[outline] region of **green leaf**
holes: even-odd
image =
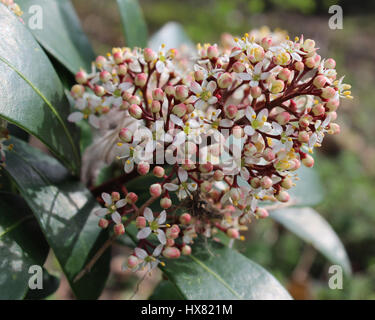
[[[151,296],[150,295],[149,300],[184,300],[185,298],[178,290],[174,284],[171,281],[167,280],[162,280],[155,289]]]
[[[91,271],[77,282],[73,284],[73,279],[82,269],[108,238],[108,233],[97,226],[98,218],[91,212],[99,207],[95,200],[87,189],[78,181],[72,178],[64,167],[53,158],[19,140],[11,139],[15,146],[14,151],[6,153],[7,161],[6,171],[16,183],[21,193],[34,213],[49,244],[53,251],[77,298],[84,299],[94,299],[99,296],[105,284],[109,271],[110,250],[108,250],[97,262]]]
[[[0,299],[22,299],[25,295],[28,289],[28,282],[31,275],[28,272],[30,265],[43,265],[48,254],[49,247],[34,217],[32,212],[25,202],[20,196],[10,193],[0,192],[0,255],[1,259],[0,268]]]
[[[291,200],[295,202],[295,206],[311,206],[316,205],[323,200],[323,190],[324,190],[317,172],[314,168],[308,168],[302,166],[297,171],[299,179],[296,183],[296,186],[292,187],[288,192],[291,196]]]
[[[81,68],[91,71],[91,62],[95,59],[95,55],[87,37],[83,31],[78,17],[73,6],[69,0],[21,0],[17,1],[24,13],[22,17],[28,27],[36,13],[33,11],[29,12],[30,6],[39,6],[43,9],[42,24],[42,28],[30,28],[30,30],[41,45],[44,48],[70,71],[74,74]]]
[[[59,287],[60,283],[60,279],[50,274],[49,274],[47,270],[43,268],[43,288],[41,289],[37,289],[29,290],[26,295],[24,300],[39,300],[44,299],[50,296],[54,293],[56,292]]]
[[[117,2],[122,20],[123,30],[125,37],[125,42],[128,47],[135,47],[135,46],[143,48],[146,47],[147,43],[148,34],[147,33],[147,27],[143,15],[141,8],[137,0],[117,0]]]
[[[149,47],[155,50],[159,49],[160,45],[165,44],[167,49],[175,48],[179,48],[180,46],[185,45],[189,48],[194,49],[194,44],[190,39],[185,32],[183,28],[179,23],[173,22],[169,22],[166,24],[151,37],[149,43]]]
[[[351,266],[347,254],[343,245],[338,237],[332,228],[324,218],[317,212],[314,209],[306,207],[307,208],[289,208],[272,211],[270,211],[270,217],[271,217],[280,223],[286,228],[313,246],[331,261],[336,264],[341,265],[347,274],[351,274]]]
[[[0,84],[2,91],[0,98],[0,116],[40,139],[66,166],[74,171],[78,171],[80,159],[76,126],[66,121],[69,111],[69,104],[67,100],[61,83],[49,60],[31,34],[15,15],[4,6],[0,4]]]
[[[205,242],[199,240],[193,247],[193,253],[189,256],[183,256],[175,260],[165,260],[166,267],[161,267],[161,269],[187,299],[204,300],[260,299],[260,300],[271,299],[291,299],[290,295],[276,279],[262,267],[236,251],[229,248],[219,243],[209,241]]]

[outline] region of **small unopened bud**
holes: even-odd
[[[183,213],[180,217],[179,219],[182,225],[183,224],[185,225],[190,223],[192,218],[190,214],[188,213]]]
[[[190,255],[192,251],[192,248],[188,245],[184,245],[182,248],[182,254],[185,255]]]
[[[235,62],[232,67],[233,68],[233,72],[234,71],[237,73],[241,73],[245,71],[245,65],[243,63],[239,62]]]
[[[271,161],[275,159],[275,155],[272,149],[270,148],[266,148],[263,153],[263,158],[267,161]]]
[[[284,125],[288,123],[290,119],[290,115],[289,112],[285,111],[280,113],[276,116],[276,120],[280,125]]]
[[[161,178],[164,176],[165,172],[164,168],[163,168],[159,166],[155,166],[153,170],[153,173],[156,177]]]
[[[76,99],[82,97],[85,91],[85,87],[82,85],[76,84],[72,87],[71,92],[72,97]]]
[[[106,219],[102,218],[99,220],[98,226],[99,224],[99,227],[104,229],[108,227],[109,223],[110,222]]]
[[[290,198],[290,196],[286,191],[282,191],[280,192],[275,196],[278,201],[283,202],[288,202]]]
[[[259,218],[263,219],[268,217],[269,215],[268,211],[264,208],[262,208],[258,207],[255,211],[255,215]]]
[[[307,143],[309,141],[310,137],[308,133],[309,132],[304,131],[300,131],[298,135],[298,141],[303,143]]]
[[[147,81],[147,75],[144,73],[139,73],[141,74],[137,74],[134,81],[135,84],[140,87],[144,87]]]
[[[328,133],[331,134],[339,134],[341,129],[340,130],[340,126],[336,123],[331,123],[330,122],[329,127]]]
[[[142,116],[143,111],[142,110],[138,105],[134,104],[132,104],[129,108],[129,114],[133,117],[137,119],[140,119]]]
[[[131,142],[133,135],[130,129],[126,128],[122,128],[119,133],[119,137],[122,141],[127,142]]]
[[[331,99],[335,96],[336,92],[332,87],[327,87],[322,89],[322,93],[321,96],[325,99]]]
[[[164,244],[168,247],[171,247],[175,245],[175,243],[174,239],[166,239],[166,244]]]
[[[326,108],[327,107],[329,111],[336,111],[338,109],[339,105],[339,99],[333,99],[329,100],[326,104]]]
[[[135,256],[134,255],[130,255],[127,260],[127,265],[130,269],[134,269],[139,263],[139,259]]]
[[[222,88],[227,88],[231,86],[233,81],[233,79],[230,73],[224,73],[220,75],[217,82],[219,87]]]
[[[116,202],[116,201],[120,200],[120,196],[119,192],[112,192],[111,195],[112,201]]]
[[[239,139],[244,136],[244,131],[241,126],[236,125],[236,127],[235,125],[232,129],[233,136],[237,139]]]
[[[315,116],[319,116],[324,114],[325,113],[325,109],[323,105],[321,104],[316,104],[312,109],[312,111]]]
[[[139,105],[141,102],[140,98],[138,96],[134,95],[130,97],[128,101],[130,104],[134,104]]]
[[[203,184],[202,182],[200,187],[202,192],[204,192],[208,193],[212,188],[212,183],[209,181],[204,181]]]
[[[281,185],[282,187],[286,189],[290,189],[293,185],[293,182],[291,178],[287,177],[286,177],[282,180]]]
[[[160,184],[158,183],[154,184],[152,184],[149,189],[150,193],[151,196],[154,197],[158,197],[160,196],[162,192],[162,188]]]
[[[152,92],[152,96],[154,100],[163,101],[164,97],[164,91],[160,88],[155,88]]]
[[[283,91],[285,86],[283,81],[281,80],[276,80],[272,82],[271,89],[271,93],[275,94],[279,93]]]
[[[216,170],[214,173],[213,177],[215,181],[222,181],[224,177],[224,175],[223,171],[219,170]]]
[[[153,100],[151,104],[151,111],[154,113],[158,113],[161,109],[161,105],[159,101],[155,100]]]
[[[216,45],[212,46],[209,46],[207,49],[207,57],[210,59],[217,58],[219,56],[219,52],[218,49]]]
[[[95,64],[98,69],[101,69],[106,62],[106,58],[102,56],[98,56],[95,61]]]
[[[118,74],[121,75],[126,75],[128,70],[127,65],[125,64],[119,64],[117,70]]]
[[[179,104],[174,106],[172,110],[172,114],[173,112],[176,116],[180,117],[183,117],[186,113],[187,112],[187,108],[185,104],[181,103]]]
[[[294,65],[295,69],[300,72],[301,71],[305,70],[304,69],[304,63],[300,61],[297,61]]]
[[[112,76],[108,71],[104,70],[100,72],[99,77],[102,82],[105,83],[112,79]]]
[[[145,48],[144,51],[144,58],[146,62],[151,62],[155,60],[156,58],[156,53],[150,48]]]
[[[180,230],[180,228],[176,224],[166,230],[166,237],[170,239],[175,239],[179,236]]]
[[[228,118],[231,119],[235,118],[237,114],[238,110],[237,106],[232,104],[225,107],[225,113]]]
[[[204,77],[204,72],[202,70],[198,70],[194,72],[194,79],[197,81],[203,81]]]
[[[267,176],[265,176],[261,179],[260,184],[263,189],[267,189],[271,187],[272,187],[273,183],[271,178]]]
[[[122,51],[116,51],[113,55],[114,60],[116,64],[121,64],[124,60],[123,54]]]
[[[250,181],[251,186],[256,189],[257,188],[261,187],[260,186],[260,179],[256,177],[254,179],[253,177]]]
[[[334,69],[336,65],[336,63],[334,59],[330,58],[326,60],[324,64],[324,67],[328,69]]]
[[[302,158],[302,163],[307,167],[313,167],[314,163],[314,158],[308,154],[304,154],[306,155]]]
[[[125,228],[123,224],[122,223],[120,224],[116,224],[114,227],[114,232],[117,236],[122,235],[125,233]]]
[[[175,87],[174,87],[170,85],[169,85],[165,87],[165,93],[169,96],[174,96],[175,92]]]
[[[150,168],[150,164],[148,162],[144,161],[140,162],[137,166],[137,172],[141,175],[145,175],[149,172]]]
[[[262,92],[261,88],[258,86],[254,87],[253,86],[250,90],[250,93],[253,98],[257,98],[261,96]]]
[[[138,216],[136,219],[135,224],[136,222],[136,227],[138,228],[142,228],[146,227],[146,221],[145,217],[141,216]]]
[[[80,71],[76,73],[75,78],[75,79],[79,84],[83,84],[87,83],[88,78],[87,74],[84,70],[80,70]]]
[[[327,78],[326,77],[322,75],[318,75],[313,81],[313,85],[317,88],[320,89],[324,87],[327,82]]]
[[[94,92],[98,97],[102,97],[105,93],[105,90],[103,86],[97,85],[96,84],[94,88]]]
[[[286,81],[288,80],[291,74],[291,71],[287,68],[283,68],[278,75],[278,76],[281,80]]]
[[[138,198],[138,196],[133,192],[131,192],[127,194],[125,200],[126,198],[127,203],[130,204],[135,204],[137,202]]]
[[[184,85],[177,85],[175,89],[175,97],[180,101],[184,101],[188,96],[189,92],[188,88]]]
[[[175,259],[180,257],[181,253],[179,249],[175,247],[166,247],[163,251],[162,253],[164,257],[172,259]]]
[[[211,172],[213,169],[213,164],[211,162],[207,162],[207,163],[199,165],[199,168],[200,172],[205,173]]]
[[[165,197],[160,200],[160,205],[163,209],[167,209],[171,207],[172,203],[171,199],[167,197]]]
[[[302,47],[306,52],[310,52],[314,50],[315,46],[315,41],[311,39],[306,39],[303,44]]]

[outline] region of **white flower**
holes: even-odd
[[[190,87],[191,91],[196,95],[190,98],[194,100],[191,102],[195,102],[195,107],[202,110],[206,108],[208,106],[217,103],[218,99],[213,95],[217,87],[217,86],[216,82],[212,81],[208,82],[204,80],[201,86],[198,82],[193,82]]]
[[[317,120],[314,126],[315,128],[315,132],[311,135],[308,144],[308,146],[311,150],[316,144],[320,145],[321,144],[324,137],[324,133],[327,131],[327,127],[329,124],[331,119],[329,114],[323,122],[321,120]]]
[[[144,239],[148,237],[151,233],[155,233],[160,243],[164,245],[166,242],[166,237],[164,231],[160,228],[167,227],[167,225],[163,225],[164,222],[165,224],[166,218],[166,211],[164,210],[162,211],[158,217],[158,218],[154,219],[153,213],[151,209],[149,208],[145,208],[143,214],[143,215],[146,219],[148,223],[148,227],[143,228],[138,232],[137,237],[139,239]]]
[[[154,250],[151,256],[143,249],[139,248],[139,247],[135,248],[135,254],[140,261],[141,259],[141,261],[138,265],[133,271],[136,271],[140,269],[148,268],[149,272],[150,271],[158,266],[157,265],[162,262],[158,259],[156,257],[160,256],[161,253],[163,248],[163,244],[159,244]]]
[[[264,132],[270,131],[271,127],[270,123],[266,122],[268,117],[268,109],[265,108],[260,111],[257,115],[252,107],[249,106],[246,110],[245,114],[247,119],[251,122],[251,126],[249,125],[245,126],[244,131],[247,135],[252,136],[256,131],[257,130]]]
[[[121,224],[122,223],[122,219],[120,214],[118,213],[117,209],[124,207],[126,205],[126,201],[125,199],[121,199],[115,202],[112,199],[111,195],[107,193],[103,192],[102,195],[102,199],[104,200],[106,208],[101,208],[94,211],[94,214],[100,217],[102,217],[108,214],[111,214],[111,217],[113,221],[117,224]]]
[[[147,141],[145,146],[141,144],[141,140],[134,140],[132,144],[125,143],[120,146],[122,154],[123,155],[116,158],[121,159],[125,159],[124,172],[129,173],[133,171],[135,163],[141,161],[147,161],[152,157],[152,153],[154,149],[154,145],[153,141]]]
[[[271,144],[272,149],[275,154],[279,152],[279,151],[283,149],[287,152],[288,152],[292,149],[293,145],[293,141],[291,137],[289,136],[292,136],[295,130],[293,126],[289,125],[287,125],[285,131],[283,129],[281,125],[273,121],[272,125],[273,129],[271,134],[280,135],[280,139],[272,139],[272,146]]]
[[[164,188],[169,191],[178,191],[177,195],[180,200],[184,199],[194,191],[197,190],[197,183],[193,182],[187,182],[188,178],[188,174],[186,170],[179,168],[178,171],[178,176],[180,183],[181,184],[167,183],[164,186]]]
[[[234,123],[232,120],[226,119],[220,119],[219,116],[220,116],[222,111],[221,112],[220,108],[209,113],[206,119],[205,118],[205,123],[211,124],[210,125],[211,128],[216,130],[220,127],[228,128],[232,127]]]

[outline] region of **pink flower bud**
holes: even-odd
[[[232,70],[238,73],[241,73],[245,71],[245,65],[243,63],[239,62],[235,62],[232,67],[234,69]]]
[[[190,255],[192,251],[192,248],[188,245],[184,245],[182,248],[182,254],[185,255]]]
[[[144,58],[146,62],[151,62],[155,60],[156,58],[156,53],[150,48],[145,48],[143,54],[144,52]]]
[[[263,189],[268,189],[272,187],[273,183],[271,178],[267,176],[265,176],[261,179],[260,184]]]
[[[290,115],[289,112],[285,111],[280,113],[276,116],[276,120],[280,125],[284,125],[288,123],[290,119]]]
[[[122,235],[125,233],[125,228],[123,224],[122,223],[120,224],[116,224],[114,227],[114,232],[117,236]]]
[[[230,191],[230,196],[233,202],[234,201],[238,201],[240,198],[240,194],[239,189],[235,188],[232,188]]]
[[[140,119],[142,116],[143,111],[142,110],[138,105],[134,104],[132,104],[129,108],[129,114],[133,117],[137,119]]]
[[[140,87],[144,87],[147,81],[147,75],[144,73],[139,73],[141,74],[137,74],[134,80],[135,85],[139,86]]]
[[[301,117],[299,121],[299,125],[303,128],[307,128],[309,126],[310,122],[308,118],[306,117]]]
[[[112,79],[112,76],[108,71],[104,70],[105,71],[101,71],[99,75],[100,80],[104,83],[105,83]]]
[[[101,56],[98,56],[95,61],[95,64],[98,69],[101,69],[106,62],[107,61],[105,57]]]
[[[233,228],[229,228],[226,233],[227,233],[227,236],[233,239],[238,239],[240,235],[239,231],[238,230]]]
[[[316,64],[316,62],[314,58],[315,57],[310,57],[306,59],[305,64],[308,68],[312,69],[315,68]]]
[[[164,97],[164,91],[160,88],[155,88],[152,92],[152,96],[154,100],[163,101]]]
[[[324,67],[328,69],[334,69],[336,65],[336,63],[334,59],[330,58],[326,60],[324,64]]]
[[[231,119],[235,118],[237,114],[238,110],[237,106],[232,104],[225,107],[225,113],[228,118]]]
[[[150,168],[150,164],[148,162],[142,161],[137,165],[137,172],[141,175],[145,175],[149,172]]]
[[[153,170],[153,173],[156,177],[161,178],[164,176],[165,172],[164,168],[163,168],[159,166],[155,166]]]
[[[258,207],[255,211],[256,216],[261,219],[267,218],[269,215],[268,211],[264,208],[262,208]]]
[[[140,105],[141,101],[139,97],[134,95],[130,97],[128,101],[131,105],[132,104]]]
[[[120,200],[120,196],[119,192],[112,192],[111,195],[112,201],[115,202]]]
[[[275,159],[275,155],[272,149],[270,148],[266,148],[263,153],[263,158],[267,161],[271,161]]]
[[[175,245],[175,243],[174,239],[166,239],[166,245],[167,247],[171,247]]]
[[[136,219],[136,227],[138,228],[142,228],[146,227],[146,221],[145,217],[141,216],[138,216]]]
[[[217,58],[219,56],[219,52],[218,49],[216,45],[212,46],[209,46],[207,49],[207,57],[210,59]]]
[[[314,163],[314,158],[311,156],[307,154],[305,154],[305,155],[302,159],[302,163],[307,167],[313,167]]]
[[[172,259],[175,259],[180,257],[180,253],[181,254],[179,249],[175,247],[166,247],[163,251],[162,253],[164,257]]]
[[[305,70],[304,69],[304,63],[300,61],[297,61],[294,65],[295,69],[300,72],[301,71]]]
[[[159,101],[155,100],[153,100],[151,104],[151,111],[154,113],[158,113],[161,109],[161,105]]]
[[[190,214],[188,213],[183,213],[180,217],[179,219],[181,223],[182,224],[186,225],[190,223],[192,218]]]
[[[286,191],[282,191],[280,192],[275,196],[278,201],[283,202],[288,202],[290,198],[290,196]]]
[[[125,200],[126,198],[127,203],[130,204],[135,204],[137,202],[138,198],[138,196],[133,192],[131,192],[127,194]]]
[[[244,136],[244,132],[242,128],[239,126],[237,125],[232,128],[232,130],[233,136],[237,139],[239,139]]]
[[[128,143],[132,141],[133,135],[130,129],[126,128],[122,128],[119,133],[119,138],[123,141]]]
[[[75,78],[76,82],[80,84],[86,84],[88,79],[87,73],[83,70],[80,70],[80,71],[76,73]]]
[[[331,121],[335,121],[337,118],[337,113],[334,111],[330,112],[328,112],[326,113],[327,117],[329,114]]]
[[[330,122],[329,127],[328,133],[331,134],[339,134],[341,129],[340,130],[340,126],[336,123],[331,123]]]
[[[175,87],[174,87],[170,85],[168,85],[167,87],[166,85],[165,92],[168,96],[174,96],[175,94]]]
[[[309,141],[310,137],[308,133],[309,132],[304,131],[300,131],[298,135],[298,141],[303,143],[307,143]]]
[[[306,52],[310,52],[314,50],[315,46],[315,41],[311,39],[306,39],[303,44],[302,47]]]
[[[261,41],[261,46],[265,49],[263,50],[268,50],[269,48],[270,46],[271,48],[272,42],[272,38],[270,37],[264,37]]]
[[[122,64],[118,65],[117,71],[119,75],[126,75],[128,70],[127,65],[125,64]]]
[[[327,99],[332,99],[336,94],[336,90],[334,88],[330,87],[327,87],[322,89],[322,93],[321,94],[322,98]]]
[[[278,75],[278,76],[281,80],[286,81],[288,80],[291,74],[291,71],[287,68],[283,68]]]
[[[204,77],[204,72],[202,70],[198,70],[194,72],[194,79],[197,81],[203,81]]]
[[[130,255],[127,260],[127,265],[130,269],[134,269],[139,263],[139,259],[135,256],[134,255]]]
[[[261,88],[258,86],[254,87],[253,86],[250,90],[250,93],[253,98],[257,98],[261,96],[262,92]]]
[[[171,199],[167,197],[165,197],[160,200],[160,205],[163,209],[167,209],[171,207],[172,203]]]
[[[281,183],[281,186],[286,189],[290,189],[293,185],[293,182],[291,178],[286,177],[284,178],[283,179]]]
[[[77,99],[82,97],[85,91],[85,87],[83,85],[75,84],[71,89],[71,94],[73,98]]]
[[[150,193],[151,196],[154,197],[158,197],[160,196],[162,192],[162,188],[160,184],[158,183],[154,184],[152,184],[149,189]]]
[[[219,87],[222,88],[227,88],[231,86],[233,81],[231,74],[226,72],[220,75],[217,82]]]
[[[213,164],[211,162],[207,162],[207,163],[199,165],[199,168],[200,172],[205,173],[211,172],[213,169]]]
[[[172,114],[173,113],[177,116],[181,118],[182,117],[186,114],[187,110],[187,108],[185,104],[181,103],[179,104],[174,106],[172,110]]]
[[[293,159],[291,162],[291,167],[289,169],[290,171],[294,171],[298,169],[299,169],[299,168],[301,164],[301,162],[297,159]]]
[[[166,237],[169,239],[175,239],[179,236],[180,230],[180,229],[177,225],[173,225],[172,227],[167,229],[166,232]]]
[[[250,185],[254,188],[255,188],[255,189],[260,187],[261,183],[260,184],[260,179],[256,177],[254,179],[253,177],[250,181]]]
[[[189,89],[184,85],[177,85],[175,89],[175,98],[180,101],[184,101],[188,96],[189,92]]]
[[[123,54],[122,51],[115,51],[117,52],[113,53],[113,58],[116,64],[121,64],[124,60]]]
[[[317,88],[320,89],[324,87],[327,82],[327,78],[326,77],[322,75],[318,75],[313,81],[313,85]]]
[[[339,105],[339,99],[333,99],[329,100],[326,104],[326,108],[327,107],[329,111],[336,111],[338,109]]]
[[[99,224],[99,227],[104,229],[108,227],[109,223],[109,221],[103,218],[102,217],[99,221],[98,226]]]
[[[94,92],[98,97],[102,97],[105,93],[105,90],[103,86],[97,85],[96,84],[94,88]]]

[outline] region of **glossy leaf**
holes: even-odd
[[[175,48],[179,48],[180,46],[185,45],[190,49],[194,49],[194,44],[190,39],[185,32],[183,28],[179,23],[173,22],[169,22],[166,24],[151,37],[149,43],[149,47],[157,51],[161,45],[164,43],[167,49]]]
[[[149,298],[149,300],[184,300],[185,298],[178,290],[174,284],[171,281],[167,280],[162,280],[157,286],[152,294]]]
[[[143,48],[147,45],[147,27],[143,15],[142,10],[137,0],[117,0],[118,5],[122,21],[123,31],[125,38],[125,42],[128,47],[135,47],[135,46]]]
[[[30,30],[41,45],[44,48],[70,71],[74,74],[81,68],[85,68],[87,70],[91,70],[91,62],[96,58],[88,39],[82,29],[77,15],[74,8],[69,0],[19,0],[17,2],[24,12],[22,17],[28,27],[30,25]],[[41,28],[37,28],[37,24],[34,21],[38,13],[38,7],[42,9],[42,17]]]
[[[324,218],[317,212],[314,209],[306,207],[307,208],[289,208],[272,211],[270,211],[270,217],[271,217],[280,223],[286,228],[294,233],[304,240],[308,242],[324,255],[332,262],[342,266],[347,275],[351,273],[351,266],[347,254],[343,245],[338,237],[332,228]]]
[[[31,34],[15,15],[8,10],[4,5],[0,5],[0,84],[2,91],[0,98],[0,116],[38,138],[68,167],[73,170],[78,171],[80,159],[76,126],[66,121],[69,113],[69,105],[64,92],[63,87],[58,77],[46,55]]]
[[[34,213],[44,234],[69,282],[77,298],[86,299],[94,299],[99,296],[105,284],[109,271],[109,264],[110,254],[109,250],[99,259],[91,271],[77,282],[73,283],[74,278],[103,244],[108,237],[106,231],[101,232],[97,225],[98,219],[92,212],[98,205],[89,192],[81,183],[72,178],[64,167],[53,158],[19,140],[13,139],[15,147],[13,151],[6,153],[7,161],[6,171],[16,183],[21,193]]]
[[[0,300],[7,299],[22,299],[28,290],[28,282],[31,275],[28,273],[30,265],[43,265],[48,254],[49,247],[32,212],[25,202],[20,196],[10,193],[0,192],[0,255],[1,259],[0,268]]]

